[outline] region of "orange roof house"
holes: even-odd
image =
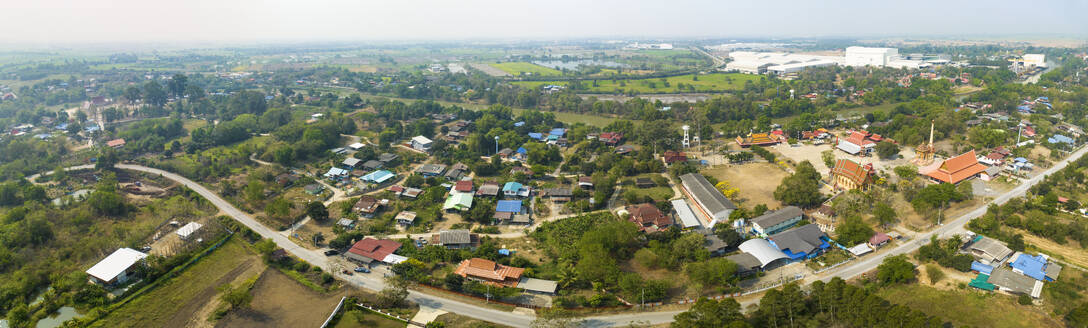
[[[934,179],[942,182],[955,184],[974,176],[986,170],[987,166],[978,163],[977,156],[973,150],[968,152],[946,160],[941,164],[939,168],[925,174]]]
[[[784,137],[778,134],[770,133],[751,133],[746,137],[739,136],[734,140],[742,147],[749,147],[753,145],[757,145],[761,146],[778,144]]]
[[[848,189],[866,189],[872,180],[873,169],[872,164],[860,165],[859,163],[846,159],[838,159],[830,174],[832,183],[835,188]]]
[[[524,269],[502,265],[486,259],[478,258],[463,260],[453,273],[463,277],[502,287],[517,287]]]
[[[107,146],[113,148],[119,148],[123,147],[126,143],[125,139],[121,138],[117,139],[111,140],[106,143]]]

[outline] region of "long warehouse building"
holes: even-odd
[[[681,176],[681,190],[688,198],[692,200],[693,208],[701,216],[700,220],[704,227],[712,228],[716,223],[723,222],[728,222],[731,213],[738,208],[708,181],[703,175],[696,173],[690,173]]]

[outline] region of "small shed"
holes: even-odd
[[[202,227],[201,223],[193,222],[189,222],[189,223],[177,230],[176,233],[182,240],[186,240]]]

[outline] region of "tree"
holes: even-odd
[[[167,83],[167,87],[171,94],[177,99],[179,99],[183,96],[187,89],[188,78],[184,74],[178,73],[173,76]]]
[[[446,288],[453,291],[460,291],[464,282],[464,277],[457,274],[449,273],[451,274],[447,274],[443,280],[443,283]]]
[[[135,103],[135,102],[140,100],[142,96],[141,90],[134,86],[128,86],[123,93],[123,97],[131,103]],[[79,121],[82,122],[82,120]]]
[[[407,288],[409,283],[407,279],[395,276],[391,276],[385,280],[387,287],[380,291],[377,300],[378,307],[385,308],[391,308],[403,306],[406,299],[409,293]]]
[[[915,167],[908,165],[904,165],[902,166],[898,166],[893,169],[896,174],[903,180],[912,180],[918,175],[918,171]]]
[[[1008,243],[1008,246],[1010,250],[1021,252],[1025,250],[1026,246],[1025,242],[1023,238],[1023,235],[1018,233],[1012,236]]]
[[[833,168],[835,165],[835,160],[834,151],[832,150],[826,150],[822,152],[821,153],[821,158],[822,160],[828,168]]]
[[[1085,302],[1074,308],[1067,314],[1064,318],[1067,323],[1069,327],[1088,327],[1088,302]]]
[[[732,187],[728,181],[722,181],[718,182],[715,186],[723,195],[730,199],[734,199],[734,198],[739,191],[737,188]]]
[[[886,227],[891,224],[897,220],[897,215],[894,209],[884,202],[879,202],[875,207],[873,213],[876,220],[881,226]]]
[[[155,106],[161,106],[165,104],[167,100],[167,95],[160,84],[155,81],[149,81],[144,85],[143,92],[143,97],[147,102],[149,104]]]
[[[243,308],[249,306],[250,303],[253,297],[247,286],[242,286],[236,287],[228,283],[223,285],[218,288],[221,293],[220,298],[221,301],[229,306],[231,310]]]
[[[926,267],[926,273],[929,279],[931,284],[935,284],[944,278],[944,273],[937,265],[929,264],[924,267]]]
[[[877,280],[884,285],[909,282],[915,279],[914,265],[908,261],[905,255],[898,255],[896,256],[886,257],[883,261],[877,268]]]
[[[316,221],[326,221],[329,217],[329,213],[327,209],[323,203],[316,201],[314,201],[307,204],[306,208],[306,212],[310,217]]]
[[[744,316],[740,311],[740,304],[732,298],[725,298],[721,300],[712,300],[705,298],[700,298],[690,309],[675,316],[671,327],[676,328],[726,327],[731,328],[749,327]]]
[[[874,233],[873,229],[863,222],[859,217],[853,216],[845,218],[836,228],[835,231],[837,234],[837,242],[844,245],[855,245],[867,241]]]
[[[774,198],[789,205],[794,205],[804,207],[810,207],[820,204],[823,198],[819,191],[820,189],[820,175],[815,169],[810,162],[806,161],[801,162],[797,167],[795,173],[783,179],[781,183],[774,193]]]
[[[1030,296],[1025,294],[1020,294],[1022,295],[1019,295],[1017,300],[1018,304],[1023,305],[1031,305],[1033,304],[1033,300]]]
[[[898,155],[900,150],[898,145],[891,142],[886,141],[882,141],[875,146],[878,156],[882,158],[891,159]]]
[[[729,283],[737,271],[737,265],[725,258],[718,257],[704,262],[692,262],[686,265],[685,270],[691,280],[701,283],[705,286],[723,286]]]
[[[724,242],[729,247],[736,247],[746,239],[742,236],[735,230],[730,228],[727,223],[719,223],[719,225],[715,227],[715,232],[716,236]]]

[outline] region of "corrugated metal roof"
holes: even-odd
[[[671,201],[673,207],[676,212],[679,219],[681,223],[683,228],[687,228],[698,227],[702,226],[692,210],[690,208],[687,202],[683,199],[677,199]]]
[[[724,216],[726,212],[737,208],[733,203],[707,181],[705,177],[697,173],[690,173],[681,176],[682,185],[689,191],[697,204],[702,207],[714,217],[713,219],[720,218],[717,216]]]

